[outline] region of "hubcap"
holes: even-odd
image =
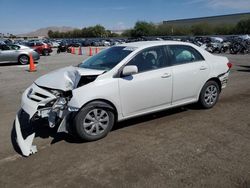
[[[209,85],[211,86],[208,86],[205,92],[205,95],[204,96],[206,104],[211,105],[213,105],[215,103],[218,96],[218,94],[217,87],[213,85]]]
[[[27,64],[29,60],[27,56],[21,56],[20,59],[20,63],[23,64]]]
[[[95,136],[100,134],[104,132],[108,126],[109,124],[109,116],[107,112],[105,110],[101,109],[93,109],[87,114],[83,122],[83,127],[87,134],[88,133],[90,135]]]

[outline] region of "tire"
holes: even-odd
[[[211,81],[206,82],[201,91],[199,99],[199,103],[202,108],[207,109],[212,108],[217,102],[219,98],[220,91],[219,86],[216,81],[211,80]]]
[[[115,120],[113,111],[111,106],[101,101],[95,101],[97,102],[92,102],[88,104],[75,116],[74,120],[74,124],[77,135],[82,139],[86,141],[93,141],[98,140],[104,137],[109,133],[113,126]]]
[[[46,49],[43,50],[43,55],[45,56],[49,56],[49,51]]]
[[[29,64],[30,60],[29,61],[29,56],[27,55],[20,55],[18,59],[18,63],[22,64],[20,65],[25,65]]]

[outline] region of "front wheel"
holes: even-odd
[[[113,107],[109,108],[98,107],[98,103],[90,103],[79,112],[76,116],[74,120],[76,131],[79,137],[84,140],[89,141],[94,141],[102,138],[106,136],[112,128],[114,124],[114,113],[110,109]]]
[[[211,81],[206,82],[206,83],[203,87],[201,91],[199,99],[199,103],[201,106],[202,107],[206,109],[212,108],[217,102],[219,97],[220,91],[219,86],[216,82],[211,80]]]

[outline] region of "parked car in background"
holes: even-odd
[[[81,43],[77,42],[73,42],[68,44],[67,43],[66,49],[67,47],[67,52],[70,53],[71,51],[72,46],[73,47],[77,48],[75,47],[80,47],[81,45]]]
[[[30,61],[29,56],[30,52],[32,55],[34,61],[35,59],[35,61],[40,59],[40,55],[37,52],[30,48],[25,46],[13,44],[12,45],[0,44],[0,63],[1,63],[17,62],[23,65],[28,64],[29,64]]]
[[[216,56],[204,50],[193,44],[174,41],[147,41],[117,45],[106,49],[84,61],[76,67],[72,66],[59,69],[39,78],[29,87],[24,92],[22,98],[22,108],[18,113],[16,118],[15,125],[18,144],[24,156],[28,156],[35,151],[31,143],[36,134],[31,132],[25,141],[23,138],[19,121],[20,116],[27,116],[31,121],[44,118],[48,119],[48,126],[52,128],[56,127],[59,132],[64,132],[68,133],[73,129],[80,138],[84,140],[91,141],[97,140],[106,136],[112,128],[115,122],[142,115],[162,110],[192,103],[199,103],[201,107],[206,109],[211,108],[217,103],[220,93],[227,83],[230,69],[232,65],[226,57]],[[32,122],[30,126],[34,126],[35,122]]]
[[[35,41],[31,41],[33,42],[26,42],[25,45],[32,48],[33,49],[41,55],[47,56],[50,55],[51,52],[53,51],[51,45],[48,44],[43,42]]]

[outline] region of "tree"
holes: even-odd
[[[133,30],[131,32],[132,37],[137,37],[148,36],[152,36],[156,34],[156,28],[154,24],[153,23],[149,23],[144,21],[137,21],[135,25]]]
[[[121,34],[123,37],[131,37],[133,35],[131,34],[132,30],[130,29],[126,30]]]
[[[191,27],[191,33],[194,35],[209,35],[213,34],[213,30],[211,26],[212,25],[207,24],[209,23],[204,22],[202,23],[196,24],[192,26]]]
[[[213,33],[217,35],[229,35],[234,33],[235,26],[234,25],[224,24],[220,24],[222,25],[218,25],[213,28]]]
[[[235,28],[235,33],[238,34],[249,34],[250,32],[250,19],[245,19],[247,20],[242,20],[239,22],[238,23]]]
[[[49,38],[53,38],[54,36],[54,34],[52,30],[49,30],[48,32],[48,36]]]

